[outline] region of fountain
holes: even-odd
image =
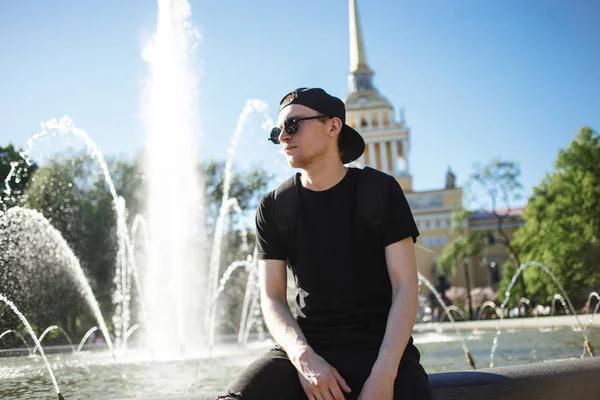
[[[41,345],[36,336],[31,326],[27,320],[11,301],[6,298],[1,292],[0,294],[0,300],[8,306],[19,318],[25,326],[28,332],[35,343],[36,347],[40,349],[40,353],[43,359],[46,368],[50,376],[56,393],[59,400],[64,400],[62,396],[55,377],[51,367]]]
[[[260,312],[256,268],[253,256],[244,261],[237,261],[229,265],[222,276],[218,277],[218,270],[215,274],[218,283],[209,304],[211,310],[209,314],[214,318],[217,301],[234,271],[242,267],[249,269],[250,274],[248,279],[243,308],[242,320],[238,334],[238,341],[242,344],[247,344],[250,330],[261,320],[259,313]],[[26,210],[15,206],[2,214],[5,219],[7,215],[26,215],[26,218],[14,218],[9,220],[12,222],[19,221],[21,227],[36,220],[44,229],[30,229],[37,233],[50,232],[52,234],[43,236],[52,238],[51,243],[64,247],[60,254],[67,255],[65,259],[72,260],[68,247],[58,233],[52,233],[48,221],[32,210]],[[446,306],[440,296],[428,280],[419,274],[419,281],[425,284],[434,294],[444,309],[443,318],[447,315],[460,340],[468,363],[475,369],[475,364],[464,339],[455,325],[451,311],[460,310],[454,306]],[[584,351],[593,356],[593,352],[588,339],[590,335],[593,318],[599,307],[597,303],[589,325],[585,330],[580,326],[581,330],[584,334]],[[577,317],[568,297],[556,294],[553,300],[553,311],[555,301],[561,301],[567,313]],[[237,209],[235,199],[224,197],[222,215]],[[516,273],[507,291],[507,299],[513,284],[524,268],[530,265],[535,265],[549,272],[547,268],[537,263],[525,263]],[[506,301],[497,309],[493,303],[487,302],[482,305],[479,312],[483,311],[491,306],[502,320],[504,314],[500,311],[506,306]],[[143,324],[134,324],[122,336],[122,343],[126,343],[131,334],[140,328]],[[43,350],[40,343],[45,335],[50,331],[59,327],[50,325],[37,340],[35,349]],[[77,354],[91,334],[96,331],[98,327],[93,327],[85,335],[77,349]],[[139,217],[131,234],[136,234],[138,229],[146,227],[143,218]],[[597,293],[593,291],[588,298],[587,312],[590,311],[592,299],[600,299]],[[121,271],[128,271],[129,277],[133,276],[133,269],[126,263]],[[128,237],[120,248],[125,249],[133,242]],[[497,339],[499,332],[495,338],[491,358],[493,367],[493,355],[498,343]],[[531,307],[531,303],[521,298],[519,305],[525,304]],[[125,207],[120,199],[120,212],[124,214]],[[81,277],[79,272],[75,269],[74,275]],[[81,289],[85,293],[89,293],[91,289]],[[128,259],[127,254],[121,254],[123,259]],[[258,329],[260,334],[263,328],[259,325]],[[215,251],[215,258],[221,253]],[[119,281],[126,284],[131,281]],[[105,335],[106,339],[110,339],[110,335]],[[122,287],[124,293],[129,292]],[[123,273],[118,277],[123,279]],[[132,252],[135,247],[131,245]],[[73,263],[69,265],[77,265]]]
[[[158,0],[159,17],[156,33],[142,55],[150,67],[142,114],[148,135],[146,166],[148,173],[148,197],[145,214],[134,216],[132,228],[127,227],[127,206],[115,189],[102,154],[91,139],[67,117],[44,124],[43,131],[30,139],[24,159],[31,164],[30,152],[39,140],[59,134],[71,134],[84,142],[92,159],[96,161],[112,196],[114,212],[117,216],[118,253],[115,263],[113,333],[117,339],[118,358],[113,349],[110,335],[93,294],[77,260],[60,234],[37,212],[14,207],[0,214],[0,221],[27,227],[38,234],[37,243],[27,242],[26,250],[41,249],[39,241],[47,240],[66,260],[95,316],[97,325],[89,329],[81,339],[74,354],[62,354],[51,362],[78,388],[90,389],[86,397],[104,396],[108,386],[126,388],[131,382],[139,381],[139,396],[182,394],[182,390],[211,390],[223,387],[224,381],[215,380],[211,370],[219,371],[221,379],[231,376],[231,364],[238,368],[249,360],[239,353],[254,354],[249,338],[252,328],[264,335],[264,328],[261,323],[256,255],[232,263],[220,274],[222,243],[226,217],[233,211],[239,212],[239,206],[229,193],[234,153],[250,113],[259,113],[264,120],[263,127],[271,125],[265,102],[251,99],[247,102],[240,116],[228,150],[223,193],[213,235],[212,248],[208,249],[203,220],[202,186],[196,173],[196,144],[197,120],[195,98],[198,85],[192,65],[193,48],[196,35],[189,25],[190,6],[185,0]],[[217,305],[233,274],[244,267],[248,273],[236,345],[216,347],[215,343]],[[446,305],[431,283],[419,273],[419,281],[429,288],[443,308],[442,321],[447,315],[455,337],[459,341],[468,364],[475,370],[475,363],[466,342],[473,338],[464,338],[451,312],[462,313],[459,307]],[[59,326],[51,324],[38,338],[25,318],[7,298],[0,297],[23,321],[40,355],[27,360],[34,363],[41,355],[59,400],[62,396],[41,343],[46,334]],[[100,329],[114,358],[107,362],[104,352],[81,352],[86,342]],[[5,182],[4,196],[0,202],[16,198],[9,185],[24,173],[18,163],[11,163],[12,168]],[[492,308],[499,318],[490,358],[493,367],[505,302],[499,308],[489,301],[479,309]],[[589,339],[600,302],[596,306],[586,329],[577,321],[584,337],[584,352],[594,356]],[[139,330],[145,337],[144,346],[127,348],[128,339]],[[565,293],[559,298],[568,314],[578,317]],[[507,295],[524,268],[533,264],[549,272],[542,264],[526,263],[519,268],[509,287]],[[131,315],[131,303],[135,286],[140,316]],[[138,265],[137,252],[147,252],[148,263]],[[98,383],[86,381],[86,374],[92,369],[100,372],[93,374]],[[600,296],[594,291],[588,299],[588,313],[593,298],[600,300]],[[167,353],[162,360],[154,358],[154,351]],[[121,398],[129,392],[124,389],[111,394]],[[200,380],[205,387],[185,386]],[[532,306],[528,299],[521,299],[519,305]],[[10,333],[20,334],[11,330],[1,333],[0,338]],[[462,362],[453,364],[454,368],[465,366]],[[440,330],[447,324],[434,324]],[[176,207],[171,196],[177,196]]]
[[[63,334],[63,335],[67,340],[68,341],[71,348],[72,352],[76,352],[71,339],[67,333],[63,329],[56,325],[52,325],[45,329],[41,335],[39,336],[38,341],[40,343],[40,347],[45,336],[50,332],[54,330],[57,330]],[[38,348],[37,344],[36,347],[33,349],[32,354],[34,354]]]
[[[600,295],[596,292],[592,292],[588,295],[588,299],[586,303],[586,313],[589,313],[592,300],[594,298],[598,301],[594,310],[593,314],[595,315],[597,312],[600,306]],[[590,325],[591,323],[593,321],[590,321]]]
[[[476,369],[476,366],[472,356],[467,347],[464,339],[461,334],[456,327],[455,321],[451,314],[449,310],[438,291],[435,288],[432,283],[419,272],[418,273],[418,277],[419,281],[424,283],[429,290],[434,294],[438,302],[444,309],[445,315],[448,315],[448,319],[449,318],[457,336],[460,338],[461,345],[464,352],[467,363],[474,369]]]
[[[467,321],[469,319],[467,314],[460,308],[458,306],[452,305],[448,305],[450,306],[445,307],[443,312],[439,319],[439,322],[444,322],[445,317],[451,313],[453,311],[457,313],[462,319],[463,321]]]
[[[500,316],[500,311],[494,302],[490,301],[486,301],[484,302],[483,302],[478,311],[479,315],[483,315],[485,310],[490,307],[499,318]]]
[[[138,230],[140,230],[142,237],[142,242],[144,246],[144,249],[148,249],[150,246],[148,235],[148,224],[145,218],[141,215],[137,214],[134,218],[131,231],[132,239],[132,245],[134,252],[137,246],[137,242],[136,242],[138,235]]]
[[[185,345],[199,344],[198,339],[204,335],[201,322],[204,308],[197,293],[204,293],[207,283],[204,278],[203,245],[204,238],[202,186],[196,172],[198,120],[196,98],[198,82],[192,63],[194,44],[198,37],[198,33],[189,26],[188,19],[192,11],[186,0],[159,0],[156,32],[141,54],[150,69],[142,103],[142,119],[147,132],[146,145],[147,200],[146,211],[148,226],[149,254],[143,286],[144,300],[148,310],[148,319],[145,331],[150,348],[163,351],[183,351]],[[172,206],[174,193],[177,197],[177,207]]]
[[[267,128],[273,124],[268,114],[268,108],[265,102],[254,99],[248,100],[239,118],[237,126],[231,140],[224,175],[223,194],[214,232],[214,236],[209,268],[207,298],[207,304],[213,304],[218,283],[218,275],[220,263],[221,243],[225,218],[231,209],[235,208],[238,200],[229,198],[229,190],[231,183],[231,174],[234,154],[243,128],[249,115],[253,112],[260,112],[263,116],[263,128]],[[211,306],[205,321],[208,327],[209,335],[208,344],[210,348],[214,345],[215,315],[214,311],[215,307]]]
[[[9,196],[11,192],[9,183],[13,176],[17,182],[28,166],[32,166],[31,153],[39,142],[58,136],[71,135],[85,144],[88,156],[96,162],[104,179],[113,200],[113,206],[117,219],[117,233],[119,248],[116,264],[117,268],[115,276],[116,290],[114,296],[119,310],[115,314],[114,324],[117,328],[116,333],[117,339],[126,331],[129,323],[128,306],[129,293],[126,291],[130,288],[129,277],[135,268],[135,262],[132,251],[132,247],[129,241],[129,235],[125,220],[125,211],[123,200],[119,198],[102,153],[86,132],[76,127],[73,120],[66,115],[59,120],[53,119],[42,124],[42,131],[33,135],[28,141],[26,150],[20,154],[25,162],[25,167],[20,167],[18,163],[11,164],[12,168],[10,173],[5,180],[6,192],[5,198]],[[112,349],[111,338],[106,338],[107,342]],[[100,326],[106,336],[105,330],[101,322]]]
[[[42,247],[52,255],[63,260],[62,266],[67,269],[79,287],[81,293],[92,310],[108,345],[109,349],[113,350],[112,342],[97,301],[78,261],[59,231],[54,228],[43,215],[35,211],[14,206],[4,213],[0,213],[0,227],[3,234],[0,238],[11,238],[2,248],[17,259],[27,259],[23,254],[31,251],[29,249]]]
[[[98,328],[99,327],[95,326],[91,328],[84,334],[84,335],[79,344],[76,351],[79,352],[82,350],[83,346],[87,340],[91,337],[92,334],[98,330]]]
[[[201,187],[190,187],[189,183],[198,181],[195,171],[197,156],[194,152],[196,78],[191,65],[191,51],[195,34],[187,22],[191,10],[185,0],[159,0],[159,16],[156,34],[144,50],[143,57],[148,63],[150,72],[143,105],[143,116],[148,132],[147,160],[149,200],[147,206],[148,219],[140,215],[135,217],[131,237],[125,222],[127,211],[123,199],[118,196],[102,154],[86,132],[77,128],[72,120],[66,117],[44,123],[42,132],[34,135],[28,142],[28,148],[22,155],[27,165],[32,165],[31,152],[40,141],[71,134],[84,142],[91,158],[97,162],[113,199],[113,207],[117,216],[119,246],[115,265],[113,301],[115,305],[113,323],[115,336],[120,347],[126,347],[131,318],[130,309],[132,285],[136,287],[140,315],[139,319],[144,325],[150,348],[167,349],[168,343],[159,343],[162,339],[176,337],[179,350],[183,350],[183,344],[200,344],[204,330],[200,323],[189,327],[189,321],[202,321],[202,318],[189,318],[188,315],[201,315],[204,309],[197,294],[205,292],[208,303],[215,297],[214,304],[208,310],[214,310],[216,303],[215,291],[219,282],[218,274],[224,218],[231,209],[239,209],[228,193],[235,149],[250,113],[257,112],[263,115],[263,128],[272,125],[265,103],[259,100],[249,100],[244,108],[231,141],[226,167],[223,201],[216,225],[208,279],[202,270],[201,253],[197,249],[202,248],[203,233],[197,221],[202,221]],[[144,249],[149,251],[144,277],[140,277],[136,263],[134,242],[141,226],[143,235]],[[165,187],[166,181],[171,185],[186,187],[186,194],[175,208],[168,206],[173,203]],[[18,181],[25,170],[17,163],[11,163],[12,169],[5,181],[5,198],[11,195],[10,180]],[[211,347],[214,341],[214,313],[206,312],[209,341]],[[112,350],[111,339],[103,321],[98,317],[98,324]],[[177,165],[164,164],[164,158],[178,159]],[[86,298],[92,298],[91,290],[85,288]],[[21,209],[15,208],[6,214],[13,213]],[[92,304],[96,315],[100,311]]]
[[[23,343],[31,355],[32,352],[30,348],[25,339],[21,333],[15,330],[11,329],[5,331],[0,334],[0,340],[5,336],[11,333],[17,336]]]
[[[239,332],[238,333],[238,343],[243,344],[247,342],[249,332],[251,325],[250,320],[251,320],[250,316],[254,314],[254,307],[256,307],[257,299],[259,297],[258,282],[258,267],[253,265],[251,268],[246,287],[244,299],[242,307],[242,313]],[[256,255],[254,254],[254,260]]]
[[[533,312],[533,307],[529,299],[525,298],[520,298],[517,304],[517,305],[521,310],[521,306],[524,305],[528,306],[530,310],[530,312]],[[526,311],[526,308],[525,309]]]
[[[589,313],[590,308],[591,304],[592,298],[596,298],[597,302],[593,312],[590,316],[586,333],[586,337],[589,338],[593,325],[595,315],[596,315],[600,307],[600,295],[596,292],[592,292],[588,295],[588,299],[586,303],[586,313]],[[594,352],[593,348],[588,338],[584,344],[584,355],[586,351],[593,356]]]
[[[555,314],[556,306],[556,301],[560,301],[566,314],[568,315],[569,313],[569,309],[563,297],[559,294],[555,294],[552,299],[551,306],[551,311],[550,315],[552,316]]]
[[[132,326],[131,326],[127,332],[126,333],[125,338],[125,342],[129,341],[128,340],[134,332],[135,332],[140,328],[140,324],[136,324]]]
[[[556,299],[559,299],[562,303],[568,315],[570,310],[575,319],[580,331],[583,336],[583,344],[584,350],[581,359],[585,356],[586,351],[593,357],[592,347],[589,341],[589,334],[583,327],[577,315],[569,298],[566,294],[560,282],[556,278],[549,268],[540,263],[532,261],[522,264],[514,275],[505,293],[505,299],[499,307],[501,311],[499,314],[500,316],[497,327],[497,332],[493,340],[492,348],[490,352],[490,360],[489,367],[491,368],[495,366],[494,361],[494,357],[498,344],[498,340],[501,333],[500,322],[503,318],[503,311],[510,298],[510,292],[516,281],[524,269],[531,266],[535,266],[541,269],[548,274],[557,286],[564,296],[558,294],[553,297],[552,305],[554,310],[554,303]]]

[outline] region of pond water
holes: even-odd
[[[270,342],[261,342],[242,349],[234,345],[221,345],[218,352],[211,354],[197,354],[186,359],[155,356],[154,362],[149,352],[130,350],[125,354],[117,355],[116,361],[109,352],[83,352],[79,354],[67,353],[48,355],[62,394],[68,400],[148,398],[154,396],[188,395],[222,390],[244,367],[268,348]],[[552,360],[581,357],[583,347],[582,334],[569,328],[503,331],[499,339],[499,345],[494,358],[496,366],[518,365]],[[56,399],[51,381],[40,357],[36,356],[0,358],[0,399]],[[431,332],[414,334],[415,343],[421,352],[423,365],[429,373],[469,370],[459,338],[456,334]],[[461,333],[478,368],[489,367],[490,353],[495,331],[475,331]],[[590,342],[596,349],[600,344],[600,329],[591,333]]]

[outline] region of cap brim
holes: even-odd
[[[355,130],[348,125],[344,124],[342,129],[343,141],[343,150],[342,163],[347,164],[360,158],[364,152],[365,148],[365,144],[364,140],[360,134]]]

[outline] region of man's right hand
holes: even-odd
[[[299,354],[292,362],[296,366],[301,384],[309,400],[344,400],[345,398],[342,392],[350,393],[351,389],[333,366],[328,363],[311,349],[307,349]]]

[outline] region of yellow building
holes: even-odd
[[[365,154],[353,164],[360,166],[369,166],[388,173],[397,179],[406,195],[421,235],[417,243],[417,265],[419,272],[435,284],[436,262],[446,245],[456,238],[456,234],[451,232],[451,215],[454,210],[462,206],[463,190],[455,185],[456,177],[448,167],[445,187],[438,190],[414,191],[410,169],[410,130],[406,124],[402,110],[397,117],[393,106],[373,85],[373,72],[368,64],[355,0],[350,0],[350,72],[348,76],[349,92],[345,100],[347,112],[347,123],[362,134],[366,144]],[[473,260],[470,267],[471,287],[497,285],[501,263],[508,257],[499,244],[493,247],[496,272],[488,272],[488,264],[483,268],[474,267],[475,264],[482,264],[481,260]],[[476,212],[473,221],[464,221],[472,229],[494,229],[493,221],[480,217]],[[449,277],[450,285],[465,286],[464,273],[459,267],[455,276]]]
[[[502,217],[502,232],[510,239],[512,239],[516,230],[524,224],[522,216],[525,207],[519,207],[510,209],[498,209],[494,212],[487,210],[478,211],[473,213],[468,226],[469,230],[481,230],[490,232],[493,242],[486,246],[480,255],[472,258],[469,266],[472,286],[490,286],[496,289],[502,277],[502,265],[509,260],[510,255],[507,251],[505,246],[500,243],[505,239],[498,229],[498,216]],[[458,286],[464,286],[465,282],[464,278],[458,278],[454,284]]]

